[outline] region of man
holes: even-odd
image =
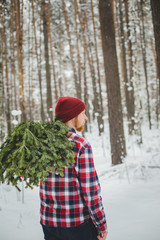
[[[94,165],[91,146],[86,140],[85,138],[77,134],[76,131],[83,131],[83,127],[87,118],[85,114],[85,104],[79,99],[71,97],[59,97],[55,110],[56,118],[61,120],[69,127],[69,131],[72,135],[69,138],[70,141],[75,141],[75,145],[74,149],[75,155],[75,165],[64,168],[64,177],[55,174],[55,170],[51,173],[45,183],[40,185],[41,211],[41,222],[44,234],[46,240],[105,240],[107,236],[107,226],[102,201],[100,194],[100,186]]]

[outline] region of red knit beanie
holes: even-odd
[[[79,99],[72,97],[67,96],[65,97],[59,97],[59,98],[56,105],[55,109],[55,113],[56,117],[64,122],[64,123],[72,119],[81,113],[86,107],[84,103]]]

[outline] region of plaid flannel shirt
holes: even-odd
[[[100,193],[100,186],[97,174],[94,165],[91,146],[86,140],[75,132],[75,130],[70,128],[70,131],[72,131],[72,135],[69,139],[71,140],[73,138],[76,142],[74,149],[75,155],[75,166],[64,167],[64,177],[55,174],[55,170],[50,174],[45,182],[40,184],[41,214],[41,224],[57,227],[71,227],[76,226],[82,223],[87,219],[91,218],[97,229],[99,233],[103,233],[107,230],[107,226],[103,207],[102,200]]]

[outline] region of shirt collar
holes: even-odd
[[[69,131],[76,133],[75,129],[69,126],[68,125]]]

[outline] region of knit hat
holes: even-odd
[[[86,107],[84,103],[79,99],[72,97],[67,96],[65,97],[59,97],[59,98],[56,105],[55,109],[55,113],[56,117],[64,122],[64,123],[72,119],[81,113]]]

